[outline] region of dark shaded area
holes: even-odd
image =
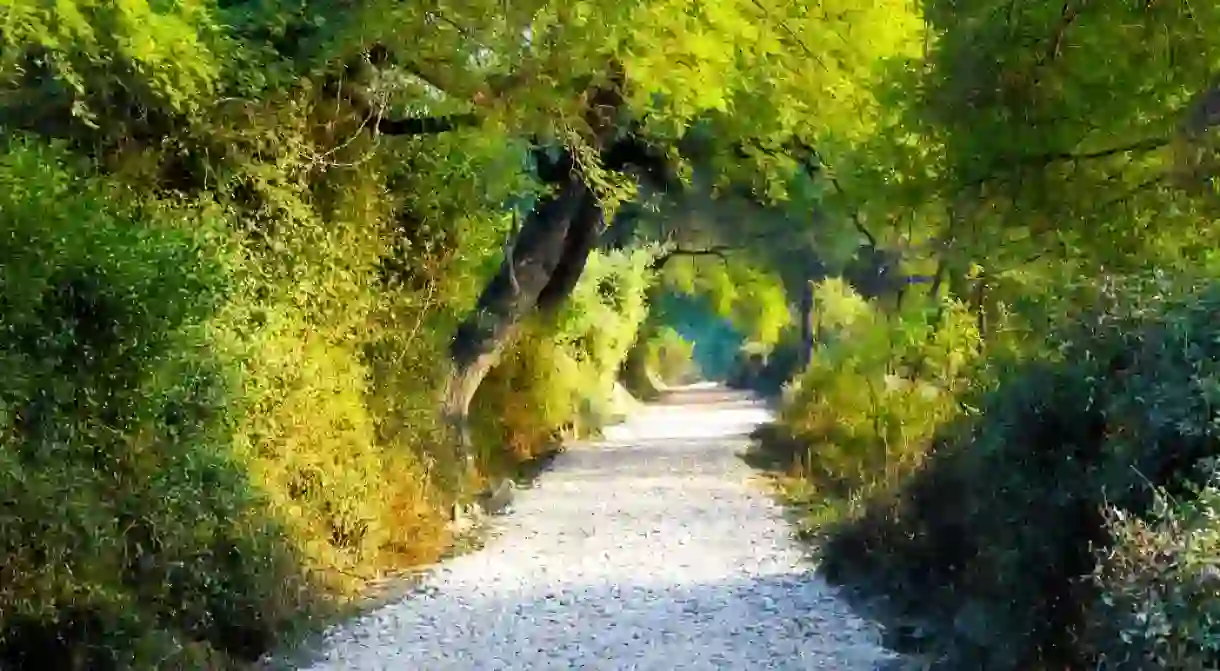
[[[1100,626],[1108,586],[1089,577],[1114,541],[1105,513],[1110,505],[1139,516],[1150,513],[1155,486],[1186,502],[1204,478],[1198,460],[1220,454],[1220,435],[1212,422],[1211,405],[1199,391],[1167,398],[1165,390],[1188,390],[1203,364],[1209,372],[1220,357],[1212,315],[1218,297],[1215,291],[1176,299],[1149,315],[1132,306],[1138,298],[1125,298],[1122,306],[1085,319],[1066,334],[1063,360],[1026,364],[1005,377],[996,389],[973,401],[982,413],[941,428],[928,463],[897,492],[873,501],[863,515],[830,530],[822,569],[831,580],[856,587],[865,599],[885,598],[886,614],[897,631],[916,621],[933,634],[929,644],[947,668],[1025,669],[1038,668],[1094,668],[1102,651],[1124,648],[1122,641],[1097,634],[1114,628]]]

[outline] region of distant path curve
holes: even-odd
[[[708,384],[671,390],[661,403],[646,407],[626,424],[609,428],[605,441],[574,447],[560,456],[534,489],[520,491],[496,538],[480,551],[445,562],[427,578],[418,593],[330,631],[315,670],[371,670],[628,669],[664,671],[679,669],[805,669],[870,670],[886,666],[894,657],[879,646],[877,633],[847,607],[805,561],[776,504],[750,479],[751,471],[736,455],[748,445],[746,434],[768,418],[768,410],[745,395]]]

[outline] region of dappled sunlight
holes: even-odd
[[[335,640],[369,668],[509,667],[513,631],[544,641],[527,651],[540,666],[621,666],[655,644],[645,667],[862,668],[886,656],[799,556],[816,550],[822,577],[888,605],[874,611],[904,653],[952,668],[1022,671],[1125,668],[1131,659],[1170,669],[1220,668],[1220,603],[1211,566],[1220,561],[1220,374],[1215,317],[1220,305],[1220,3],[957,0],[536,0],[263,0],[4,0],[0,16],[0,666],[31,669],[194,668],[242,671],[368,605],[370,591],[447,557],[434,576],[449,592],[404,602],[348,634],[380,636],[381,651]],[[767,483],[809,547],[796,545],[745,460],[775,472]],[[502,533],[482,552],[454,558],[483,542],[487,523]],[[479,627],[504,638],[480,649]]]

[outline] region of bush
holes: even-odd
[[[140,203],[129,192],[104,186],[56,151],[14,141],[0,157],[0,296],[0,371],[6,382],[0,390],[0,553],[0,661],[22,668],[192,667],[215,654],[247,660],[264,651],[301,613],[310,596],[293,551],[232,452],[231,431],[240,418],[240,378],[232,361],[213,353],[211,322],[231,288],[231,257],[223,244],[225,222],[210,211]]]
[[[958,413],[957,397],[969,383],[968,376],[980,346],[978,331],[968,311],[955,301],[945,304],[940,324],[934,329],[921,311],[891,316],[875,311],[863,302],[844,300],[851,307],[849,316],[831,309],[823,316],[822,342],[814,348],[809,365],[787,388],[770,449],[782,449],[824,500],[854,504],[899,485],[921,465],[930,448],[934,431]],[[840,285],[835,291],[851,291]]]
[[[527,327],[475,395],[472,413],[480,425],[478,432],[485,460],[504,452],[517,461],[529,459],[554,446],[564,435],[582,435],[597,431],[618,412],[614,402],[614,385],[647,313],[646,295],[651,277],[648,266],[654,252],[648,248],[593,253],[568,303],[554,320],[538,319]]]
[[[372,578],[437,556],[446,548],[445,509],[460,487],[435,399],[445,368],[445,322],[437,323],[436,300],[460,311],[460,293],[433,280],[422,288],[386,284],[380,273],[389,246],[381,223],[389,218],[375,172],[343,173],[355,181],[327,194],[288,187],[269,190],[260,202],[276,214],[271,228],[264,212],[152,200],[36,144],[13,144],[0,165],[3,267],[0,273],[0,369],[10,380],[0,394],[2,489],[21,493],[0,514],[0,541],[16,581],[0,580],[0,657],[34,663],[46,655],[95,668],[126,664],[213,667],[256,657],[281,640],[289,640],[320,606],[354,595]],[[443,265],[415,256],[440,275]]]
[[[1215,566],[1220,555],[1220,528],[1215,521],[1220,514],[1220,493],[1213,474],[1207,487],[1193,494],[1193,499],[1179,500],[1160,491],[1153,513],[1146,520],[1112,508],[1108,519],[1112,545],[1102,553],[1093,577],[1098,596],[1092,601],[1085,624],[1084,641],[1087,653],[1107,669],[1176,669],[1194,671],[1216,668],[1220,661],[1220,573]]]
[[[1211,410],[1220,373],[1220,344],[1213,316],[1220,303],[1220,291],[1189,289],[1159,277],[1150,282],[1133,280],[1102,287],[1093,302],[1100,307],[1059,339],[1058,354],[1014,369],[976,403],[981,410],[939,429],[932,458],[895,495],[873,498],[865,514],[838,527],[825,549],[825,570],[833,579],[855,581],[898,598],[900,607],[947,624],[942,641],[951,660],[972,669],[1093,668],[1102,656],[1117,668],[1132,668],[1126,660],[1161,654],[1166,666],[1144,660],[1133,668],[1194,668],[1214,656],[1207,620],[1217,600],[1198,591],[1197,560],[1211,556],[1212,523],[1204,514],[1213,498],[1198,499],[1196,486],[1204,481],[1197,463],[1217,453],[1217,430]],[[1194,502],[1171,517],[1155,515],[1156,488],[1175,499]]]
[[[689,381],[696,373],[696,367],[693,358],[694,343],[688,341],[672,328],[664,327],[648,341],[647,365],[649,370],[654,371],[663,383],[674,385]]]

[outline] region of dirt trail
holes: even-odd
[[[747,396],[718,387],[700,386],[672,391],[663,402],[647,407],[625,424],[608,429],[605,440],[574,447],[561,455],[533,489],[519,491],[510,513],[500,520],[498,533],[483,550],[440,564],[415,594],[329,632],[325,651],[311,669],[458,669],[484,671],[499,669],[812,669],[869,670],[889,665],[893,659],[871,626],[857,616],[807,564],[776,503],[751,480],[752,472],[736,455],[748,445],[747,432],[768,419],[768,410]]]

